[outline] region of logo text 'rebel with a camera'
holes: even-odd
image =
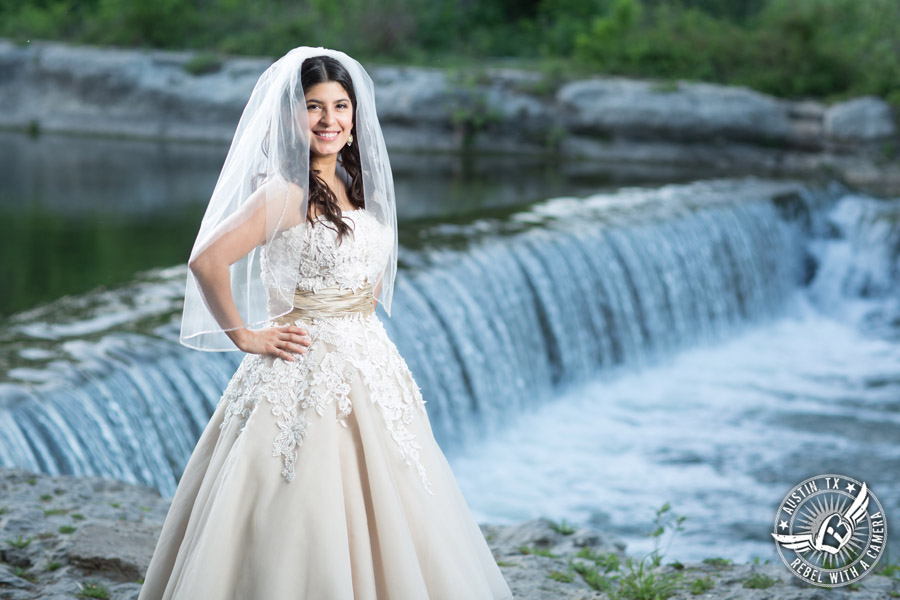
[[[887,533],[886,522],[881,505],[867,484],[843,475],[827,474],[809,478],[790,490],[780,504],[776,515],[773,534],[779,555],[794,574],[810,584],[826,587],[836,587],[850,584],[869,574],[884,552]]]

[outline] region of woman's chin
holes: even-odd
[[[336,155],[340,152],[342,145],[332,142],[331,143],[323,144],[315,143],[310,145],[310,154],[319,157],[332,156]]]

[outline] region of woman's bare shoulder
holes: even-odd
[[[279,229],[286,229],[302,223],[301,212],[304,203],[305,191],[296,183],[279,179],[273,179],[262,183],[253,194],[253,200],[267,206],[267,213],[270,217],[281,218]]]
[[[304,189],[296,183],[279,178],[268,179],[255,190],[254,195],[258,195],[264,198],[287,197],[291,202],[302,203],[305,193]]]

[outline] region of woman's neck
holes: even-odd
[[[311,169],[317,171],[319,178],[332,188],[333,193],[336,180],[336,174],[337,154],[325,156],[313,156],[311,162]]]

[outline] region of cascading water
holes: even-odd
[[[505,415],[547,400],[560,385],[586,380],[605,368],[638,366],[683,347],[722,336],[732,325],[774,314],[798,280],[797,235],[778,213],[775,196],[812,193],[798,185],[723,181],[658,189],[630,189],[580,200],[564,198],[541,203],[506,220],[482,221],[429,236],[434,249],[417,251],[416,267],[401,274],[397,288],[395,318],[383,320],[425,394],[437,440],[450,452],[502,426]],[[71,340],[62,345],[82,362],[36,387],[6,382],[0,412],[0,463],[52,473],[98,474],[150,485],[170,495],[193,446],[242,355],[238,353],[197,353],[171,342],[178,336],[170,324],[157,328],[156,335],[112,333],[94,343]],[[143,285],[145,301],[135,304],[135,311],[163,313],[175,303],[183,269],[161,271],[157,285]],[[38,332],[43,325],[39,316],[12,328],[21,335]],[[441,250],[441,237],[452,235],[467,240],[465,249]],[[91,322],[113,317],[109,306],[101,305]],[[57,323],[55,333],[65,338],[67,325]]]
[[[900,204],[856,194],[848,194],[830,210],[817,213],[814,226],[816,235],[809,245],[813,260],[821,266],[819,274],[809,287],[810,296],[820,311],[838,318],[848,318],[870,333],[900,339],[900,231]]]
[[[625,190],[583,198],[556,198],[503,217],[423,227],[417,232],[421,247],[403,247],[392,318],[381,317],[423,390],[435,435],[447,453],[477,517],[497,522],[545,514],[609,526],[632,542],[640,537],[637,525],[615,518],[654,504],[671,489],[692,514],[712,513],[736,540],[743,536],[758,543],[731,552],[747,556],[767,543],[765,530],[748,533],[748,520],[759,519],[784,494],[786,472],[802,479],[803,469],[778,466],[778,460],[801,453],[800,446],[777,451],[780,422],[767,423],[787,407],[783,398],[815,397],[789,409],[820,416],[834,409],[816,394],[815,376],[805,377],[806,363],[778,375],[793,359],[823,346],[808,330],[795,350],[774,332],[769,364],[745,357],[746,349],[766,346],[764,340],[743,341],[747,330],[793,331],[798,290],[823,311],[839,315],[865,300],[865,323],[896,326],[897,271],[897,205],[854,195],[837,185],[819,187],[749,178]],[[148,484],[171,496],[188,455],[243,354],[195,352],[176,344],[184,266],[143,274],[134,284],[118,290],[70,298],[14,316],[0,334],[10,367],[0,388],[0,463],[52,473],[97,474]],[[815,333],[850,340],[857,360],[887,370],[880,388],[865,397],[890,412],[892,390],[900,390],[900,378],[889,372],[893,353],[816,322]],[[717,504],[705,495],[722,492],[735,479],[754,484],[758,495]],[[693,534],[695,553],[715,545],[715,532]],[[859,365],[846,366],[846,380],[877,377]],[[729,508],[755,506],[758,514],[727,516]],[[792,439],[811,448],[820,439],[791,432]],[[881,502],[900,492],[881,483]],[[683,354],[686,367],[673,371],[672,361]],[[732,362],[716,361],[717,346]],[[760,444],[774,454],[759,455]]]
[[[641,365],[695,343],[722,337],[730,326],[775,314],[799,279],[800,261],[795,231],[781,218],[772,198],[785,189],[708,184],[663,191],[632,190],[611,196],[551,201],[513,219],[530,227],[510,234],[515,225],[477,223],[472,229],[493,232],[465,252],[440,252],[402,282],[398,314],[404,317],[386,323],[400,350],[416,359],[411,364],[426,397],[431,399],[435,434],[445,446],[468,442],[501,424],[503,417],[533,400],[545,399],[557,386],[583,381],[606,368]]]

